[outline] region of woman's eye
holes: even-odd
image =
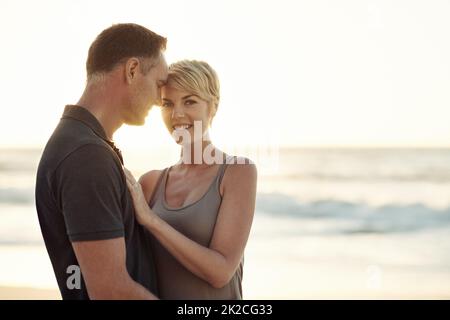
[[[196,101],[194,100],[186,100],[185,103],[187,105],[191,105],[196,103]]]
[[[163,102],[162,105],[162,107],[166,108],[167,107],[171,107],[171,103],[167,102]]]

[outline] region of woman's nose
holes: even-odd
[[[184,116],[184,112],[182,108],[178,107],[174,107],[172,115],[172,118],[183,118]]]

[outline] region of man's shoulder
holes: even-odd
[[[79,145],[66,155],[55,168],[56,172],[73,171],[71,174],[93,173],[98,174],[113,172],[117,173],[120,172],[121,164],[114,153],[109,146],[100,143],[90,142],[88,143],[84,143]]]
[[[68,159],[75,157],[81,160],[85,159],[86,163],[94,161],[105,161],[114,158],[114,152],[104,140],[98,136],[89,128],[74,121],[61,121],[53,133],[46,145],[41,158],[40,166],[44,166],[50,169],[55,169]]]
[[[50,149],[54,152],[67,152],[69,153],[86,145],[95,145],[108,147],[106,142],[101,137],[97,136],[93,130],[79,121],[73,121],[70,119],[62,119],[53,133],[48,142],[46,149]]]

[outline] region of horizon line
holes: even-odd
[[[399,145],[381,144],[365,144],[367,145],[359,144],[293,144],[277,145],[276,147],[283,150],[290,149],[450,149],[450,145],[426,145],[420,144],[416,145],[406,144]],[[0,145],[0,149],[7,150],[22,150],[43,149],[45,146],[45,144],[41,145],[36,144],[26,145],[28,144],[16,145]],[[228,148],[245,149],[253,146],[250,145],[223,145],[223,147]],[[164,149],[169,149],[175,146],[156,145],[151,148]],[[135,150],[140,148],[135,145],[122,149]]]

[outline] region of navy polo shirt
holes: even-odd
[[[155,271],[149,233],[135,220],[133,202],[126,184],[126,180],[122,167],[123,161],[121,153],[107,137],[103,128],[96,118],[86,109],[79,106],[67,105],[61,119],[45,147],[38,167],[35,194],[36,206],[40,225],[45,244],[51,261],[61,294],[63,299],[89,299],[85,284],[81,276],[81,287],[77,289],[67,283],[72,274],[74,266],[79,266],[71,242],[111,239],[124,236],[126,247],[126,266],[131,277],[150,291],[157,295]]]

